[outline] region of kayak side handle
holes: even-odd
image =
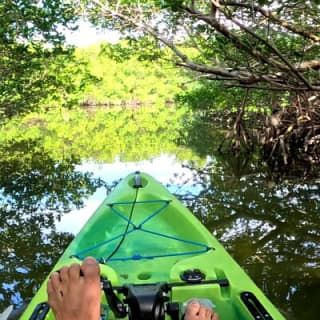
[[[252,292],[242,292],[240,295],[242,300],[250,312],[254,319],[259,320],[273,320],[272,316],[269,314],[257,298]]]
[[[45,319],[46,316],[50,308],[50,307],[47,302],[42,302],[37,305],[29,319],[30,320],[41,320]]]

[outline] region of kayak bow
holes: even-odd
[[[181,319],[181,309],[184,302],[191,298],[206,298],[212,301],[221,320],[284,319],[281,314],[217,240],[193,214],[166,189],[152,177],[143,173],[134,173],[123,179],[97,209],[63,254],[53,269],[58,270],[63,266],[78,262],[89,256],[95,257],[100,263],[103,288],[101,298],[103,309],[102,319],[114,319],[118,318],[133,319]],[[47,304],[46,279],[20,319],[55,319]]]

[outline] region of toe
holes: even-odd
[[[64,282],[68,282],[69,278],[69,268],[67,267],[62,267],[59,272],[60,278],[62,283]]]
[[[48,296],[54,293],[55,292],[54,288],[52,284],[52,281],[49,279],[47,283],[47,292]]]
[[[51,307],[54,308],[58,305],[62,298],[61,293],[60,295],[60,290],[56,290],[56,289],[53,284],[54,283],[51,278],[50,278],[47,283],[47,290],[48,302]]]
[[[211,309],[205,308],[205,319],[207,320],[211,320],[213,315],[213,311]]]
[[[199,318],[202,319],[207,319],[207,313],[208,309],[204,307],[201,306],[199,312]]]
[[[192,302],[188,303],[187,308],[186,306],[185,319],[188,320],[189,318],[192,319],[193,319],[198,316],[201,307],[200,304],[196,301],[190,301]]]
[[[59,274],[61,281],[61,294],[64,295],[68,292],[70,284],[69,272],[69,268],[67,267],[62,267],[59,272]]]
[[[199,319],[204,320],[210,320],[215,318],[213,318],[214,312],[212,311],[213,310],[206,307],[201,306],[199,312]]]
[[[50,276],[50,280],[49,278],[50,284],[50,289],[53,288],[51,289],[57,292],[60,292],[61,288],[61,281],[60,276],[58,272],[53,272]]]
[[[98,263],[95,258],[89,257],[85,259],[82,264],[81,269],[85,278],[85,280],[94,281],[100,281],[100,268]]]
[[[73,264],[69,267],[68,271],[68,275],[70,279],[71,282],[78,281],[80,277],[80,265],[78,264]]]

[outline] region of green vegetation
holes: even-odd
[[[210,1],[196,0],[134,1],[126,0],[119,3],[111,1],[82,0],[83,6],[92,22],[102,27],[117,30],[132,43],[139,42],[142,56],[146,57],[146,53],[153,51],[160,57],[159,48],[167,47],[172,52],[172,57],[178,65],[197,72],[199,77],[213,81],[222,81],[227,87],[237,87],[255,89],[290,91],[319,91],[318,76],[318,69],[320,65],[318,54],[319,31],[317,27],[318,23],[319,1],[287,0],[279,2],[270,0],[259,0],[254,3],[245,0],[237,1]]]
[[[244,0],[238,2],[220,1],[123,1],[117,4],[111,1],[81,0],[81,8],[91,22],[102,28],[117,30],[122,33],[122,40],[115,45],[104,44],[76,50],[65,45],[62,28],[75,29],[78,13],[74,1],[23,0],[18,2],[5,0],[0,6],[0,13],[3,18],[0,34],[0,122],[37,110],[64,112],[63,107],[73,107],[80,102],[84,105],[106,105],[139,106],[143,104],[151,105],[171,101],[176,97],[179,104],[190,107],[203,120],[222,119],[224,129],[230,129],[227,134],[228,148],[237,153],[251,150],[258,145],[264,158],[277,170],[299,163],[309,167],[319,163],[320,151],[318,137],[320,133],[319,102],[319,71],[320,64],[318,54],[319,32],[317,28],[319,3],[315,1],[257,1],[254,5]],[[181,68],[188,70],[188,74],[180,72]]]
[[[111,162],[151,159],[165,153],[174,154],[180,160],[192,159],[192,186],[201,191],[197,196],[187,193],[185,199],[196,214],[222,238],[228,230],[236,230],[232,239],[225,237],[235,257],[250,269],[261,286],[282,303],[282,307],[295,313],[295,318],[315,318],[318,297],[314,293],[319,287],[318,239],[319,185],[288,183],[280,186],[282,175],[308,174],[320,163],[319,32],[319,0],[193,1],[176,0],[156,1],[113,1],[81,0],[82,8],[76,0],[2,0],[0,4],[1,25],[0,33],[0,219],[2,223],[0,237],[0,274],[3,291],[0,295],[0,312],[10,304],[19,304],[21,297],[32,296],[34,287],[42,281],[53,263],[71,239],[70,235],[56,232],[55,221],[67,212],[82,207],[85,199],[105,183],[77,169],[83,161]],[[62,30],[75,28],[80,10],[99,27],[121,31],[122,39],[117,45],[103,44],[81,49],[70,48],[66,45]],[[215,152],[227,145],[227,150],[237,151],[226,156]],[[298,171],[285,171],[299,162],[303,164]],[[261,169],[261,155],[270,165]],[[239,152],[251,150],[258,145],[260,153]],[[205,167],[203,162],[210,158],[214,160],[212,165]],[[305,305],[311,301],[313,306],[306,315]],[[182,175],[174,183],[188,183]],[[270,168],[275,171],[268,176],[261,172]],[[239,233],[240,224],[248,226]],[[105,108],[96,108],[97,104],[105,104]],[[218,132],[211,123],[219,124]],[[226,140],[221,135],[227,131]]]
[[[227,137],[230,142],[231,150],[237,152],[252,150],[253,145],[259,145],[263,156],[275,170],[283,171],[300,165],[309,167],[320,164],[320,149],[318,139],[320,132],[320,120],[319,116],[320,102],[319,70],[320,66],[319,53],[320,34],[318,29],[319,19],[319,1],[287,0],[283,1],[261,0],[253,2],[245,0],[235,1],[170,0],[164,1],[121,1],[121,3],[110,1],[82,0],[84,8],[93,23],[103,28],[118,30],[135,49],[134,54],[144,58],[170,59],[178,66],[191,71],[191,78],[202,83],[196,87],[196,92],[182,96],[185,104],[188,97],[191,104],[197,103],[196,107],[205,116],[214,114],[221,106],[228,111],[237,110],[235,115],[232,111],[226,119],[230,123]],[[123,48],[123,56],[131,52]],[[211,96],[216,103],[212,103]]]
[[[82,49],[77,49],[77,56],[82,60],[86,60],[91,74],[97,81],[88,85],[84,90],[80,102],[91,105],[99,104],[114,105],[112,104],[121,105],[119,104],[129,105],[162,103],[168,101],[172,101],[175,95],[181,91],[181,83],[187,79],[182,73],[169,62],[161,61],[141,61],[138,55],[131,55],[123,59],[116,55],[117,47],[107,43],[103,43],[100,45],[94,45],[90,47]],[[127,46],[128,44],[122,42],[121,46]]]
[[[0,311],[4,310],[10,304],[19,305],[25,292],[27,296],[33,296],[34,290],[47,275],[48,270],[73,237],[69,234],[65,234],[56,231],[56,222],[65,213],[83,206],[84,200],[95,192],[102,184],[100,179],[94,179],[91,174],[78,171],[75,166],[82,161],[71,155],[67,155],[62,159],[56,159],[53,153],[44,147],[40,139],[21,136],[11,138],[7,141],[2,140],[0,146],[0,218],[1,222],[0,243],[0,277],[2,285],[0,300]]]
[[[197,162],[202,163],[189,149],[175,145],[182,126],[183,109],[178,111],[172,106],[150,106],[144,107],[124,108],[120,107],[93,109],[85,109],[77,108],[72,110],[62,109],[52,109],[44,113],[30,113],[24,116],[15,116],[0,128],[0,219],[3,223],[0,235],[0,258],[3,262],[0,266],[0,279],[4,286],[0,302],[0,311],[4,310],[9,304],[19,305],[24,298],[33,296],[34,290],[43,280],[55,262],[72,238],[72,235],[56,232],[56,222],[67,212],[81,208],[86,198],[90,197],[101,185],[109,188],[104,181],[95,178],[88,172],[84,172],[77,167],[86,161],[111,163],[117,160],[126,161],[136,161],[154,158],[164,153],[173,154],[182,159],[193,159]]]
[[[43,107],[70,106],[74,101],[80,82],[75,81],[76,75],[83,72],[83,65],[75,62],[72,49],[64,47],[63,28],[74,28],[76,19],[75,9],[72,3],[59,0],[48,1],[44,0],[39,2],[31,0],[14,1],[5,0],[0,3],[1,28],[0,26],[0,122],[17,114],[24,114]]]
[[[28,139],[37,140],[45,151],[50,154],[52,158],[60,161],[66,158],[66,155],[70,155],[76,159],[101,161],[110,163],[118,159],[122,161],[135,161],[153,158],[163,153],[175,154],[179,158],[184,159],[188,158],[197,159],[187,148],[177,146],[176,142],[183,127],[183,116],[186,112],[182,109],[177,110],[172,106],[152,107],[146,106],[137,108],[127,108],[117,107],[92,110],[77,109],[72,111],[64,109],[59,114],[54,110],[45,114],[29,114],[23,118],[17,117],[11,120],[7,125],[3,126],[0,132],[0,144],[5,145],[14,141],[24,141]]]

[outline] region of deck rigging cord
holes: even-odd
[[[205,253],[210,250],[214,250],[214,248],[210,247],[203,243],[187,239],[180,238],[175,236],[158,232],[157,231],[144,228],[143,225],[145,224],[168,207],[172,200],[165,200],[161,199],[137,201],[138,197],[139,189],[144,187],[143,186],[140,174],[137,171],[134,180],[133,186],[135,189],[135,195],[133,201],[128,201],[116,202],[107,204],[112,212],[120,218],[127,222],[124,232],[111,238],[94,245],[79,252],[73,255],[72,256],[82,260],[87,253],[114,241],[120,239],[118,243],[111,253],[106,258],[104,257],[97,258],[98,262],[105,264],[109,261],[122,261],[146,259],[160,258],[174,256],[180,256]],[[164,238],[177,241],[198,247],[197,250],[159,254],[147,255],[135,254],[130,257],[121,257],[113,258],[119,250],[127,237],[126,236],[138,230],[145,233]],[[134,224],[133,219],[133,214],[137,204],[161,204],[158,208],[150,213],[139,225]],[[117,206],[124,206],[126,205],[130,205],[130,211],[128,215],[117,209]],[[131,224],[132,229],[128,230]]]
[[[137,202],[138,193],[139,187],[136,187],[135,190],[135,196],[133,201],[132,204],[128,219],[126,227],[121,239],[115,249],[111,252],[107,258],[103,258],[103,262],[106,263],[117,253],[125,239],[128,233],[129,227],[131,223],[135,206]]]

